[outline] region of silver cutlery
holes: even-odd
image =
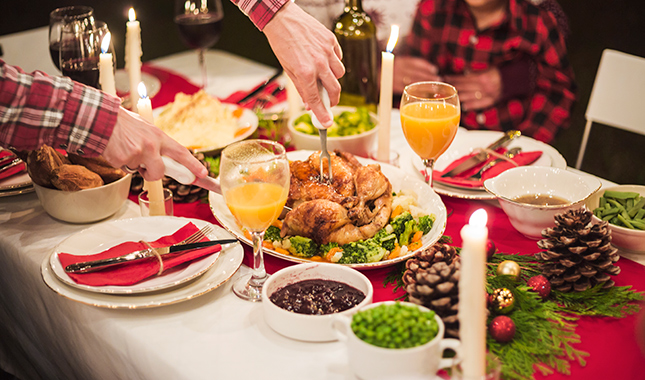
[[[490,169],[490,168],[503,161],[507,160],[503,158],[498,158],[493,160],[485,165],[476,173],[469,177],[469,179],[481,180],[483,173]],[[520,147],[515,147],[505,152],[504,156],[511,160],[515,156],[521,152],[522,148]]]
[[[456,166],[448,172],[443,174],[441,177],[452,177],[472,168],[488,159],[489,155],[488,151],[493,151],[508,144],[512,140],[520,136],[521,132],[516,130],[512,130],[507,132],[499,139],[491,144],[485,149]]]
[[[327,182],[332,182],[333,177],[332,174],[332,168],[331,157],[327,148],[327,130],[318,119],[315,115],[312,115],[312,124],[318,129],[321,143],[320,168],[320,181],[325,181],[323,163],[324,158],[327,158],[328,164],[328,175]],[[327,91],[319,81],[318,86],[319,95],[327,111],[333,120],[333,115],[331,111],[330,101],[329,96]]]

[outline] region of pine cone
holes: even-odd
[[[457,256],[455,248],[445,244],[438,243],[419,253],[406,262],[406,270],[403,275],[403,282],[405,283],[410,302],[425,306],[434,311],[443,321],[446,329],[445,334],[449,337],[459,338],[458,301],[458,284],[460,272],[460,262]]]
[[[584,291],[598,284],[603,284],[603,288],[610,288],[615,284],[609,275],[617,275],[621,269],[613,264],[619,259],[617,249],[611,246],[611,233],[606,221],[596,224],[592,224],[592,212],[582,208],[554,215],[556,227],[543,229],[542,233],[543,239],[538,242],[538,246],[546,251],[536,253],[535,257],[544,261],[540,266],[543,274],[548,278],[553,288],[560,291],[567,292],[572,290],[579,291]]]
[[[205,196],[208,192],[208,190],[192,185],[185,185],[178,182],[172,178],[165,175],[162,181],[164,188],[167,188],[173,192],[173,201],[179,203],[191,203]],[[130,190],[131,192],[138,193],[142,191],[143,183],[143,179],[139,173],[134,173],[132,179]],[[194,153],[194,156],[210,171],[210,163],[206,161],[202,153]]]

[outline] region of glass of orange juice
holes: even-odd
[[[457,91],[453,86],[440,82],[417,82],[405,87],[401,100],[400,111],[402,127],[406,140],[415,153],[420,156],[424,164],[426,182],[432,187],[432,171],[435,160],[447,150],[456,135],[460,119],[460,104]]]
[[[265,230],[279,217],[286,202],[289,191],[290,179],[290,169],[284,146],[276,142],[267,140],[246,140],[229,145],[222,151],[219,176],[223,196],[228,208],[240,226],[249,232],[252,238],[253,250],[253,266],[251,274],[241,278],[232,285],[234,293],[245,300],[254,301],[261,301],[261,292],[263,284],[268,276],[264,268],[263,251],[263,238]]]

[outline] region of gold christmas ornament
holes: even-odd
[[[497,288],[491,296],[491,306],[494,311],[500,314],[506,314],[510,313],[513,309],[515,305],[515,299],[513,293],[509,289],[505,288]]]
[[[518,280],[521,272],[521,269],[518,263],[511,260],[506,260],[501,262],[498,266],[496,271],[497,275],[506,275],[511,276],[514,280]]]

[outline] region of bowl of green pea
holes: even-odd
[[[593,220],[597,223],[603,220],[608,222],[612,238],[612,244],[621,250],[626,252],[637,253],[645,253],[645,186],[639,185],[621,185],[603,188],[587,200],[586,207],[594,213]]]
[[[444,339],[444,323],[432,310],[409,302],[385,301],[364,306],[351,316],[336,316],[332,324],[340,340],[347,343],[349,364],[355,375],[364,380],[381,379],[433,378],[439,369],[451,367],[457,363],[455,358],[443,358],[444,350],[450,349],[456,352],[456,357],[460,357],[460,342],[455,339]]]

